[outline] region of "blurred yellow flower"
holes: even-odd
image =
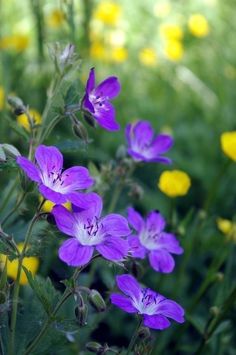
[[[174,197],[183,196],[187,194],[189,189],[191,185],[191,181],[189,176],[185,172],[178,170],[174,170],[172,171],[164,171],[161,175],[159,179],[158,186],[161,191],[165,194],[170,197]]]
[[[47,23],[49,27],[53,28],[57,28],[61,26],[63,23],[65,19],[65,14],[59,9],[53,9],[51,13],[48,16],[46,20]]]
[[[93,15],[94,19],[98,20],[107,25],[113,26],[117,25],[121,15],[121,6],[118,4],[114,2],[110,1],[101,1],[97,6],[95,10]]]
[[[17,116],[17,123],[23,127],[29,132],[30,130],[30,125],[26,114],[22,114],[22,115]],[[33,109],[30,109],[29,112],[30,116],[32,117],[33,121],[34,124],[37,125],[41,124],[42,120],[42,118],[40,114],[37,110]]]
[[[26,49],[29,45],[29,35],[19,34],[18,35],[14,35],[2,37],[0,40],[0,49],[9,49],[14,50],[18,52],[20,52]]]
[[[46,213],[50,213],[52,210],[52,209],[55,205],[56,204],[48,200],[46,200],[43,205],[41,209],[42,211]],[[62,205],[70,211],[71,209],[71,203],[69,202],[67,202]],[[41,202],[43,201],[43,197],[41,195],[39,198],[40,203]]]
[[[210,31],[209,25],[207,20],[206,19],[203,15],[196,13],[198,14],[195,14],[191,15],[188,21],[188,27],[191,34],[197,37],[204,37],[208,35]]]
[[[143,48],[139,53],[139,59],[142,64],[146,66],[152,67],[156,66],[157,62],[157,56],[156,51],[152,48],[146,47],[148,48]]]
[[[125,43],[126,39],[126,35],[124,31],[116,29],[116,30],[109,31],[108,37],[108,41],[111,46],[123,47]]]
[[[111,49],[111,60],[118,63],[121,63],[127,60],[128,56],[128,53],[126,48],[122,47],[115,47]]]
[[[154,15],[157,17],[163,18],[167,16],[168,16],[171,11],[171,6],[169,2],[164,2],[162,1],[161,3],[159,2],[154,5]]]
[[[236,223],[233,222],[227,219],[224,219],[219,217],[216,221],[218,229],[228,238],[226,239],[236,242]]]
[[[165,39],[170,40],[181,40],[183,37],[183,31],[181,27],[179,25],[175,24],[169,24],[165,23],[167,24],[162,24],[159,28],[160,33]]]
[[[167,58],[173,61],[177,61],[181,60],[184,54],[184,51],[183,46],[181,41],[175,40],[168,40],[165,47],[164,51]]]
[[[14,280],[16,280],[17,276],[18,267],[19,263],[18,259],[14,259],[13,261],[10,261],[6,255],[1,254],[0,257],[0,262],[3,266],[4,265],[7,259],[7,276],[13,279]],[[23,259],[23,263],[22,265],[27,269],[34,275],[35,275],[38,269],[39,265],[39,259],[36,257],[26,257]],[[24,285],[28,283],[27,277],[24,271],[22,269],[20,279],[19,281],[21,285]],[[17,246],[20,252],[22,252],[24,243],[19,243]]]
[[[236,161],[236,131],[232,131],[230,132],[225,132],[221,134],[221,147],[226,156],[227,156],[233,160]]]
[[[100,42],[96,42],[98,41],[94,42],[93,42],[90,47],[90,56],[92,59],[103,60],[107,60],[108,58],[107,50],[106,49],[104,45]]]
[[[5,92],[3,87],[1,85],[0,87],[0,110],[2,110],[4,106],[5,102]]]

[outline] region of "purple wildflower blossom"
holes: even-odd
[[[90,261],[95,250],[101,254],[106,259],[113,261],[120,261],[127,256],[129,248],[127,240],[121,238],[130,234],[130,230],[126,218],[118,214],[110,214],[104,217],[101,217],[102,205],[102,200],[100,196],[95,193],[90,193],[82,195],[81,199],[77,206],[72,206],[72,213],[62,206],[58,205],[53,208],[52,212],[59,230],[71,237],[63,243],[59,250],[59,255],[60,259],[69,265],[74,267],[85,265]]]
[[[154,131],[151,125],[148,121],[139,121],[133,124],[128,124],[126,127],[126,137],[128,144],[128,153],[135,161],[156,162],[167,164],[171,164],[171,159],[161,156],[165,153],[173,146],[173,139],[171,136],[164,134],[160,134],[154,137]]]
[[[86,86],[85,94],[82,101],[82,105],[83,109],[87,111],[92,115],[99,125],[109,131],[114,131],[119,130],[120,126],[115,119],[115,110],[113,106],[109,100],[113,99],[119,94],[121,87],[117,77],[112,76],[107,78],[103,81],[97,86],[95,86],[95,73],[94,68],[92,68],[89,75]]]
[[[143,316],[143,324],[148,327],[154,329],[162,330],[170,326],[170,321],[166,318],[170,318],[174,320],[179,323],[184,323],[184,311],[182,307],[174,301],[168,299],[152,290],[148,288],[142,288],[134,277],[128,274],[124,274],[116,277],[116,281],[119,288],[125,295],[113,293],[111,296],[111,302],[115,305],[123,310],[128,313],[137,313]]]
[[[143,259],[148,255],[150,264],[155,271],[165,273],[169,273],[173,271],[175,264],[175,262],[171,254],[182,254],[183,250],[175,236],[173,234],[164,232],[164,230],[166,223],[162,215],[158,212],[153,211],[149,213],[145,221],[138,212],[132,208],[128,208],[128,221],[138,234],[129,236],[128,239],[132,256]]]
[[[21,156],[17,158],[17,162],[31,180],[38,183],[40,193],[47,199],[57,204],[61,204],[71,200],[75,205],[78,198],[80,201],[80,193],[76,190],[88,189],[94,182],[90,175],[88,169],[80,166],[75,166],[62,171],[63,163],[63,157],[60,151],[56,147],[41,145],[37,147],[35,154],[36,165],[26,158]]]

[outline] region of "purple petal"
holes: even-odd
[[[150,263],[154,270],[160,272],[165,273],[169,273],[173,271],[175,264],[175,262],[173,258],[169,252],[165,250],[154,250],[156,251],[151,251],[149,255],[149,259]]]
[[[137,309],[133,307],[131,300],[127,297],[123,295],[119,294],[111,294],[110,299],[111,299],[111,303],[115,305],[121,309],[128,313],[136,313],[137,311]]]
[[[83,99],[82,105],[84,109],[88,111],[92,114],[94,114],[95,110],[93,105],[89,99],[88,93],[87,95],[86,93]]]
[[[171,323],[169,321],[167,318],[161,315],[144,315],[144,323],[143,321],[144,326],[154,329],[162,330],[169,327]]]
[[[161,134],[157,136],[152,143],[151,146],[149,150],[150,156],[156,156],[164,153],[168,151],[173,145],[174,141],[172,137],[169,135]]]
[[[150,122],[146,121],[138,121],[133,127],[133,134],[135,145],[136,145],[142,148],[143,147],[148,146],[151,142],[153,138],[154,132]]]
[[[103,81],[97,86],[95,90],[95,94],[96,96],[105,97],[109,99],[112,99],[118,95],[121,89],[121,86],[119,82],[117,77],[111,76],[113,77],[109,77]]]
[[[131,149],[128,149],[127,151],[130,156],[136,161],[144,161],[149,162],[149,158],[146,158],[145,155],[138,153],[135,151]]]
[[[127,274],[123,274],[116,277],[116,282],[118,287],[122,292],[128,296],[129,296],[138,300],[142,294],[141,288],[139,284],[135,278],[131,275]]]
[[[146,226],[147,224],[147,229],[150,230],[154,231],[154,232],[159,234],[165,227],[166,223],[164,218],[159,212],[153,211],[152,212],[151,211],[147,217]]]
[[[84,194],[80,193],[75,193],[70,195],[71,199],[72,204],[73,202],[72,208],[75,213],[77,218],[80,220],[87,220],[88,218],[95,217],[99,218],[100,217],[103,205],[102,198],[97,194],[93,192],[92,193],[88,193]]]
[[[129,250],[133,258],[139,258],[144,259],[146,254],[146,249],[141,244],[139,240],[138,236],[133,236],[133,235],[128,237],[128,241],[130,248]]]
[[[118,214],[110,214],[100,220],[103,226],[102,231],[103,234],[104,232],[104,235],[110,235],[118,237],[123,237],[129,235],[131,232],[129,228],[127,219],[122,216]]]
[[[179,304],[174,301],[166,299],[164,300],[158,304],[157,313],[159,313],[166,317],[170,318],[174,320],[179,323],[183,323],[185,321],[184,318],[184,310]]]
[[[120,129],[120,125],[116,122],[115,117],[115,110],[111,103],[110,104],[107,100],[103,105],[102,107],[96,108],[96,112],[95,112],[94,116],[100,126],[104,128],[109,131],[116,131]]]
[[[42,184],[41,184],[39,188],[40,193],[48,200],[49,200],[55,203],[56,204],[62,204],[68,201],[67,196],[58,192],[54,191],[48,187]]]
[[[131,144],[131,136],[132,126],[131,124],[127,124],[126,128],[125,129],[125,134],[128,145],[129,147]]]
[[[175,254],[179,254],[179,255],[183,253],[183,249],[179,244],[179,242],[173,234],[162,232],[164,233],[161,233],[159,238],[158,243],[161,247],[166,249],[169,252]]]
[[[171,159],[166,157],[158,156],[159,157],[154,158],[156,157],[151,158],[150,156],[150,158],[146,158],[146,161],[151,162],[153,162],[154,164],[154,162],[163,164],[168,165],[172,163],[172,160]]]
[[[86,265],[91,259],[93,254],[94,248],[90,246],[84,246],[80,245],[76,238],[70,238],[63,243],[59,249],[59,258],[63,261],[70,266],[74,266],[76,267]]]
[[[91,67],[88,79],[86,85],[86,93],[89,94],[95,87],[95,70],[96,69],[92,68]]]
[[[77,190],[85,189],[90,187],[94,182],[94,181],[91,177],[87,168],[82,167],[78,166],[73,167],[65,170],[62,175],[61,177],[62,183],[63,184],[61,189],[65,191],[64,192],[68,193]]]
[[[31,180],[36,182],[40,182],[41,180],[38,169],[37,168],[31,161],[24,157],[19,156],[18,158],[17,156],[17,164],[23,169],[26,174]]]
[[[140,214],[133,208],[129,207],[131,208],[128,208],[128,220],[131,226],[138,232],[140,232],[144,226],[144,221]]]
[[[60,231],[70,236],[75,236],[74,230],[75,230],[76,221],[72,213],[68,211],[65,207],[58,205],[57,205],[53,207],[52,213],[55,219],[56,223],[57,226]]]
[[[120,261],[124,259],[127,256],[129,247],[127,241],[121,238],[117,237],[109,237],[101,244],[96,246],[97,251],[105,258],[112,261]]]
[[[62,170],[63,162],[63,157],[61,153],[56,147],[50,146],[41,145],[36,149],[35,156],[36,160],[42,172],[50,176],[51,172],[59,172]]]

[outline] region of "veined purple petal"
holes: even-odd
[[[165,227],[166,223],[164,218],[159,212],[153,211],[152,212],[151,211],[147,217],[146,226],[147,224],[147,230],[151,230],[154,231],[159,234]]]
[[[35,156],[36,160],[42,172],[42,173],[49,175],[53,172],[59,172],[62,170],[63,162],[63,157],[61,153],[56,147],[50,146],[41,145],[36,149]]]
[[[58,205],[57,205],[53,207],[52,213],[55,219],[56,223],[57,226],[60,231],[70,236],[75,236],[75,233],[74,233],[76,221],[72,213],[65,208],[65,207]]]
[[[92,114],[94,114],[95,110],[93,105],[89,99],[89,97],[87,93],[86,93],[83,99],[83,101],[82,105],[84,109],[88,111]]]
[[[128,313],[136,313],[137,311],[137,309],[133,307],[131,300],[127,297],[123,295],[119,294],[111,294],[110,299],[111,299],[111,303],[115,305],[121,309]]]
[[[46,199],[51,201],[55,203],[56,204],[62,204],[68,201],[67,197],[61,193],[54,191],[48,187],[42,184],[39,186],[39,190],[40,192]]]
[[[86,93],[89,94],[95,87],[95,70],[96,69],[92,68],[91,67],[88,79],[86,85]]]
[[[148,163],[149,159],[150,158],[146,158],[144,155],[137,152],[132,149],[128,149],[127,151],[130,156],[136,161],[147,161]]]
[[[106,238],[104,242],[103,243],[96,246],[97,251],[105,258],[112,261],[120,261],[124,259],[127,256],[129,247],[128,242],[124,239],[117,237],[111,237],[113,236]]]
[[[172,164],[172,160],[169,158],[161,156],[157,157],[156,158],[154,157],[146,158],[146,161],[159,163],[167,165]]]
[[[103,205],[102,198],[97,194],[93,192],[84,194],[80,193],[73,193],[71,200],[73,204],[72,206],[72,210],[76,213],[78,219],[81,220],[87,220],[87,219],[95,216],[99,218],[101,214]]]
[[[132,257],[137,258],[139,258],[144,259],[146,255],[146,249],[141,244],[138,237],[133,235],[128,237],[129,249],[130,254],[131,252]]]
[[[102,106],[96,109],[94,116],[96,119],[99,125],[107,130],[112,131],[116,131],[120,129],[120,125],[116,122],[115,117],[115,110],[111,103],[107,101]]]
[[[129,228],[127,219],[122,216],[118,214],[110,214],[103,218],[102,218],[101,222],[103,226],[102,232],[106,235],[111,235],[117,237],[123,237],[129,235],[131,232]]]
[[[127,274],[123,274],[116,277],[116,282],[119,289],[126,295],[136,299],[139,300],[139,299],[142,294],[141,288],[139,284],[135,278],[131,275]]]
[[[121,86],[119,82],[117,77],[112,76],[110,77],[109,77],[103,81],[97,86],[95,90],[95,94],[96,96],[105,97],[109,99],[112,99],[116,97],[119,93],[121,89]]]
[[[70,238],[63,243],[59,249],[59,258],[63,261],[70,266],[72,266],[76,267],[86,265],[91,259],[93,254],[94,248],[90,246],[83,246],[79,244],[78,240],[74,238]]]
[[[131,208],[128,208],[128,220],[130,225],[138,232],[140,232],[144,226],[144,221],[140,214],[133,208],[129,207]]]
[[[172,147],[174,142],[173,137],[172,137],[169,135],[163,134],[159,134],[153,141],[149,150],[151,156],[156,156],[165,153]]]
[[[173,271],[175,264],[175,262],[173,258],[169,252],[165,250],[154,250],[156,251],[151,251],[149,255],[149,259],[150,263],[154,270],[164,273],[169,273]]]
[[[179,323],[183,323],[185,321],[184,318],[184,310],[179,304],[174,301],[167,299],[166,299],[161,302],[158,305],[157,313],[159,313],[166,317],[170,318],[174,320]]]
[[[160,235],[159,240],[158,242],[161,247],[166,249],[168,252],[179,255],[183,253],[183,249],[179,244],[179,242],[173,234],[169,233],[162,232]]]
[[[155,329],[162,330],[169,327],[171,323],[170,323],[168,319],[162,315],[144,315],[144,323],[143,321],[144,326],[148,327],[152,329]]]
[[[154,132],[150,122],[146,121],[138,121],[133,127],[133,132],[134,140],[138,146],[142,148],[143,147],[148,146],[151,142],[153,138]]]
[[[20,156],[18,157],[17,158],[17,164],[23,169],[26,174],[32,181],[39,182],[41,181],[38,168],[29,160],[27,158]]]
[[[63,190],[68,193],[77,190],[85,189],[90,187],[94,182],[94,181],[91,177],[87,168],[79,166],[75,166],[65,170],[62,174],[61,179],[63,184],[62,187],[62,192]]]

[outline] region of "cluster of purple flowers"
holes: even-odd
[[[144,259],[147,255],[151,266],[156,272],[169,273],[173,271],[175,264],[172,254],[181,254],[183,250],[175,236],[164,231],[166,223],[163,217],[159,212],[151,211],[145,221],[139,213],[132,208],[128,208],[128,218],[113,213],[105,216],[101,216],[103,205],[102,198],[94,192],[80,193],[93,185],[94,181],[87,169],[80,166],[75,166],[63,171],[63,157],[60,151],[55,147],[40,145],[35,152],[35,163],[22,156],[17,158],[17,162],[29,178],[38,184],[39,192],[47,199],[56,204],[52,211],[58,229],[69,237],[63,242],[59,250],[59,258],[68,265],[75,267],[86,265],[92,258],[95,251],[108,260],[114,262],[122,262],[128,257]],[[117,286],[125,295],[113,293],[111,297],[111,302],[128,313],[137,313],[143,316],[143,325],[155,329],[164,329],[170,325],[168,317],[180,323],[184,322],[184,311],[181,306],[150,289],[141,287],[133,276],[126,274],[116,277]],[[117,96],[120,90],[120,83],[116,77],[110,77],[95,87],[95,71],[91,69],[87,83],[84,97],[82,101],[82,108],[90,113],[100,126],[110,131],[119,130],[119,125],[115,119],[115,111],[109,100]],[[128,146],[127,153],[136,161],[170,163],[170,159],[162,156],[173,146],[173,140],[170,136],[161,134],[154,138],[154,132],[149,122],[140,121],[134,124],[129,124],[126,129],[126,135]],[[72,202],[72,210],[68,211],[62,204],[68,201]]]

